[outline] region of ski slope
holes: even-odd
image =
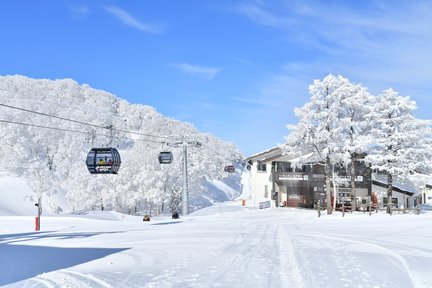
[[[176,221],[167,216],[155,217],[149,222],[143,222],[141,217],[126,216],[115,212],[85,212],[60,216],[50,216],[42,217],[40,232],[34,232],[34,217],[24,216],[0,216],[0,286],[11,287],[405,287],[432,287],[432,210],[418,215],[348,214],[344,217],[338,213],[317,217],[316,211],[281,208],[273,208],[261,210],[231,202],[206,208]]]

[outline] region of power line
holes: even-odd
[[[0,107],[1,106],[12,109],[19,110],[24,112],[36,114],[42,116],[49,117],[65,121],[73,122],[78,124],[112,131],[113,130],[125,133],[133,134],[142,136],[151,137],[170,140],[178,142],[180,141],[172,136],[162,136],[151,134],[142,133],[131,131],[124,130],[120,129],[112,129],[112,125],[110,126],[103,126],[85,122],[54,115],[47,114],[45,113],[23,108],[0,103]],[[86,132],[63,128],[51,127],[40,125],[25,123],[4,120],[0,120],[0,122],[12,124],[17,124],[35,127],[62,131],[78,133],[85,134],[89,134],[89,132]],[[131,140],[135,140],[162,144],[167,143],[164,141],[156,141],[140,139],[133,139],[130,137],[123,137]],[[214,153],[228,160],[229,159],[225,156],[212,149],[207,145],[201,143],[204,147],[208,149]],[[1,91],[5,91],[13,94],[24,95],[19,93],[0,88]],[[110,137],[110,135],[107,135],[95,133],[94,135]],[[183,140],[179,142],[184,142]]]
[[[70,132],[77,133],[85,134],[89,134],[89,132],[86,132],[69,129],[54,127],[47,126],[35,124],[18,122],[13,121],[5,120],[0,119],[0,122],[10,124],[14,124],[27,126],[41,128],[50,129],[54,130]],[[105,136],[110,136],[108,135],[102,135]],[[103,134],[98,134],[101,135]]]
[[[51,99],[36,99],[36,97],[41,97],[48,95],[48,96],[59,98],[57,94],[53,94],[46,92],[46,91],[42,93],[38,91],[31,92],[33,96],[33,94],[38,95],[35,97],[31,97],[31,99],[23,98],[20,99],[20,102],[26,101],[27,102],[31,102],[31,104],[35,104],[33,103],[36,102],[42,103],[46,105],[58,106],[62,106],[63,104],[64,103],[52,101]],[[9,92],[9,93],[18,95],[26,97],[28,95],[14,91],[8,90],[4,88],[0,88],[0,91]],[[73,109],[75,111],[77,110],[86,113],[87,111],[79,108],[81,107],[74,106]]]
[[[22,111],[39,115],[53,118],[65,121],[67,121],[79,124],[98,128],[103,129],[113,130],[111,126],[103,126],[85,122],[80,121],[66,118],[54,115],[52,115],[36,111],[18,107],[0,103],[0,107],[1,106],[8,108]],[[173,137],[166,136],[162,136],[150,134],[136,132],[119,129],[113,129],[120,132],[133,134],[142,136],[158,138],[172,140],[177,141],[175,140],[178,140]]]
[[[54,127],[28,123],[19,122],[6,120],[0,119],[0,122],[3,123],[20,125],[32,127],[48,129],[60,131],[70,132],[74,133],[87,134],[85,135],[92,134],[97,136],[101,136],[110,137],[110,135],[104,134],[96,133],[81,131],[70,129]],[[129,137],[121,137],[128,139],[136,141],[140,141],[160,144],[164,142],[150,140],[142,139],[133,139]]]
[[[48,114],[23,108],[13,106],[0,103],[0,106],[23,111],[36,114],[43,116],[50,117],[66,121],[77,123],[83,125],[85,125],[102,129],[107,129],[112,130],[112,126],[102,126],[90,123],[80,121],[66,118],[58,116]],[[159,138],[164,139],[175,140],[173,141],[179,140],[171,136],[161,136],[152,134],[148,134],[131,131],[124,130],[118,129],[114,129],[117,131],[125,133],[129,133],[142,136]],[[2,88],[0,88],[0,91],[8,92],[14,94],[18,95],[25,96],[24,94]],[[51,94],[47,95],[53,96],[55,96]]]
[[[204,144],[201,142],[200,142],[203,147],[222,157],[224,159],[222,160],[232,161],[232,159],[231,159],[226,156],[225,156],[209,147],[208,145]]]
[[[62,120],[76,123],[80,124],[94,127],[99,128],[106,129],[106,127],[98,125],[88,123],[80,121],[69,119],[58,116],[48,114],[31,110],[26,109],[8,105],[0,103],[0,107],[1,106],[22,111],[39,115],[58,119]]]
[[[13,124],[39,128],[49,129],[68,132],[84,134],[91,134],[91,132],[80,131],[71,129],[61,128],[28,123],[19,122],[7,120],[0,119],[1,123]],[[55,118],[59,119],[73,122],[89,126],[95,126],[95,127],[107,129],[106,127],[85,123],[86,122],[77,121],[43,113],[22,108],[12,106],[0,103],[0,106],[20,110],[27,112]],[[129,137],[122,137],[131,140],[136,140],[146,142],[162,144],[167,144],[167,142],[161,141],[156,141],[141,139],[133,139]],[[224,156],[206,145],[200,142],[198,146],[203,146],[218,155],[224,158],[229,159]],[[93,135],[100,136],[110,137],[110,135],[97,133],[93,133]],[[125,133],[133,133],[135,132],[128,131],[116,130]],[[178,141],[173,145],[168,145],[173,146],[179,143],[183,143],[185,141]],[[135,134],[144,135],[146,134],[136,133]],[[199,143],[196,140],[195,142]]]

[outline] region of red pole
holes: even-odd
[[[37,217],[35,217],[35,231],[39,231],[40,229],[39,218]]]
[[[39,231],[40,229],[40,217],[42,212],[42,208],[41,197],[38,197],[38,203],[35,204],[35,205],[38,209],[38,215],[35,219],[35,231]]]

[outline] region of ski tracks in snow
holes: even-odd
[[[331,236],[327,235],[298,233],[295,237],[298,254],[301,259],[301,269],[305,274],[309,275],[308,280],[307,287],[329,287],[333,286],[342,287],[427,287],[419,283],[413,283],[413,273],[404,256],[403,256],[394,249],[390,249],[379,243],[377,243],[370,239],[360,240],[354,240],[346,236]],[[370,258],[375,258],[375,264],[370,266]]]
[[[215,245],[216,247],[209,247],[206,255],[194,254],[184,258],[182,263],[178,263],[176,266],[166,269],[151,281],[144,287],[238,287],[280,287],[280,280],[278,272],[278,265],[277,261],[279,252],[276,240],[278,239],[276,225],[251,224],[247,223],[247,228],[240,226],[240,230],[233,235],[227,235],[228,239],[221,245]],[[205,273],[202,273],[202,267],[210,267]]]
[[[289,235],[288,230],[278,225],[278,244],[280,252],[278,256],[280,259],[280,274],[281,282],[284,284],[279,287],[295,287],[297,288],[306,287],[295,252],[291,237]]]
[[[45,273],[31,279],[25,283],[24,287],[43,288],[56,288],[60,287],[77,288],[84,287],[105,288],[109,288],[114,287],[109,284],[91,274],[82,273],[74,271],[68,270],[61,270],[53,272]]]
[[[254,225],[253,229],[244,229],[235,236],[233,243],[226,247],[219,258],[215,259],[217,263],[225,263],[220,268],[213,278],[214,283],[220,283],[217,285],[208,287],[304,287],[302,278],[288,232],[282,228],[279,224],[272,223],[267,220],[263,221],[257,221],[254,223],[248,223],[249,227]],[[221,278],[225,278],[222,283]]]
[[[265,221],[258,221],[254,222],[246,222],[244,226],[240,226],[237,232],[225,241],[225,245],[210,248],[206,256],[195,253],[184,258],[182,262],[162,271],[144,286],[149,288],[160,287],[256,287],[306,287],[302,276],[289,233],[281,225]],[[202,267],[210,267],[204,274],[202,271]]]

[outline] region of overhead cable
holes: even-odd
[[[53,118],[65,121],[67,121],[79,124],[98,128],[103,129],[119,131],[120,132],[133,134],[142,136],[158,138],[164,139],[175,140],[177,140],[173,137],[165,136],[161,136],[157,135],[141,133],[137,132],[124,130],[120,129],[112,129],[112,126],[103,126],[85,122],[80,121],[66,118],[54,115],[47,114],[42,112],[35,111],[27,109],[0,103],[0,107],[1,106],[8,108],[22,111],[39,115]]]
[[[84,134],[92,134],[91,132],[85,131],[81,131],[70,129],[54,127],[28,123],[19,122],[7,120],[0,119],[0,123],[14,124],[19,125],[34,127],[61,131]],[[133,139],[129,137],[121,137],[128,139],[136,141],[148,142],[153,143],[157,143],[159,144],[163,142],[158,141],[142,139]],[[107,134],[93,133],[93,135],[100,136],[110,137],[111,136]]]

